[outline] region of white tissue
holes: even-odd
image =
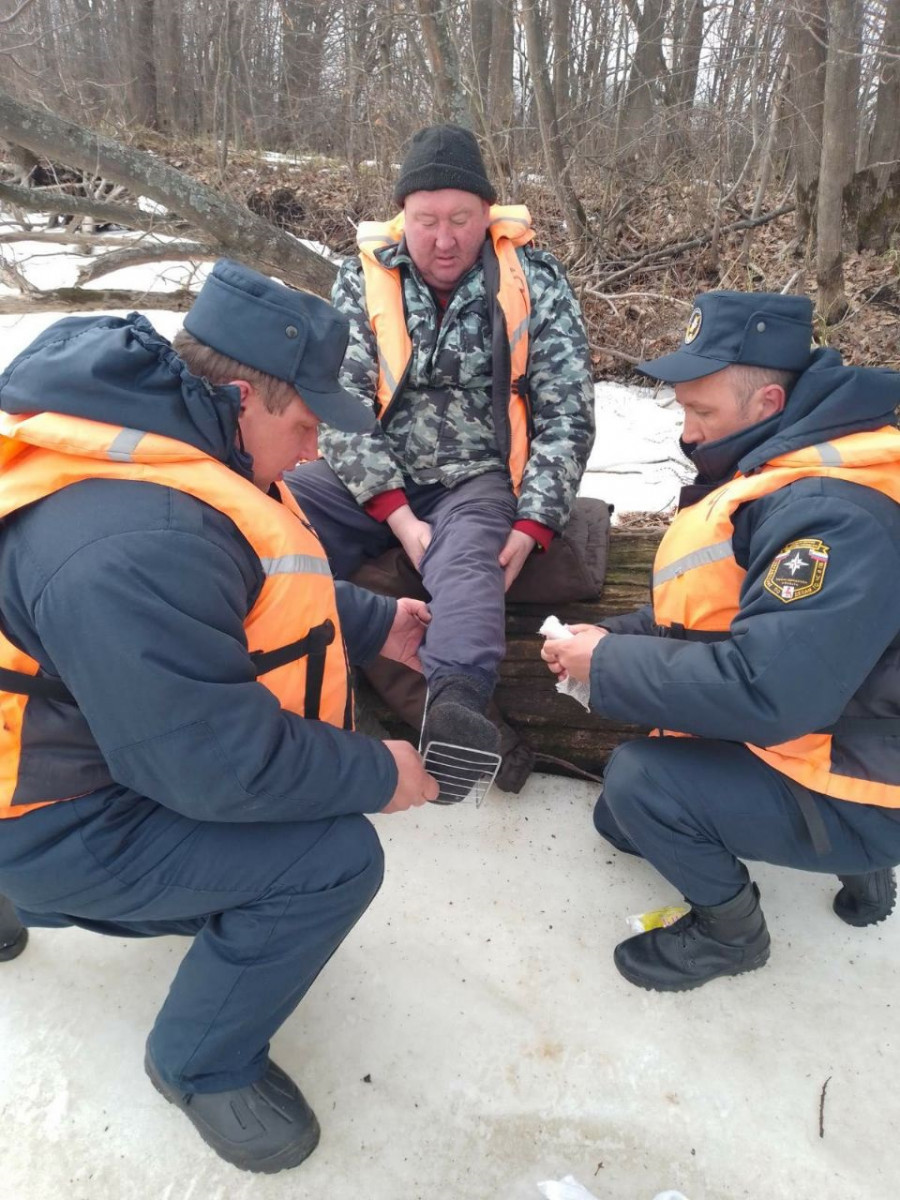
[[[559,693],[570,696],[582,705],[586,710],[590,711],[590,685],[568,677],[563,680],[558,680],[555,686]],[[559,639],[570,638],[574,636],[568,627],[559,621],[555,616],[551,614],[543,623],[540,628],[539,633],[546,638]]]

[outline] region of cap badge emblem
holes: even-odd
[[[696,306],[691,313],[685,332],[684,339],[685,344],[690,344],[696,339],[700,332],[702,321],[702,311]]]

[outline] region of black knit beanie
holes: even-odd
[[[468,130],[455,125],[440,125],[422,129],[413,137],[401,168],[394,192],[394,201],[401,206],[408,195],[419,190],[432,191],[447,188],[456,189],[472,193],[493,204],[497,195],[487,176],[483,160],[475,136]]]

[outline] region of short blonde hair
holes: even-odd
[[[732,364],[726,369],[733,384],[740,405],[745,407],[758,389],[774,383],[782,387],[787,397],[801,372],[746,364]]]
[[[173,349],[186,364],[193,374],[206,379],[213,385],[226,384],[237,379],[248,382],[261,394],[266,409],[273,414],[281,414],[299,395],[296,389],[285,381],[246,365],[223,354],[193,337],[187,330],[182,328],[175,336],[172,342]]]

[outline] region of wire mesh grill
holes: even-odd
[[[440,784],[440,795],[434,803],[451,804],[467,801],[474,802],[476,807],[480,806],[497,776],[501,762],[501,755],[443,742],[429,742],[423,756],[425,769]]]

